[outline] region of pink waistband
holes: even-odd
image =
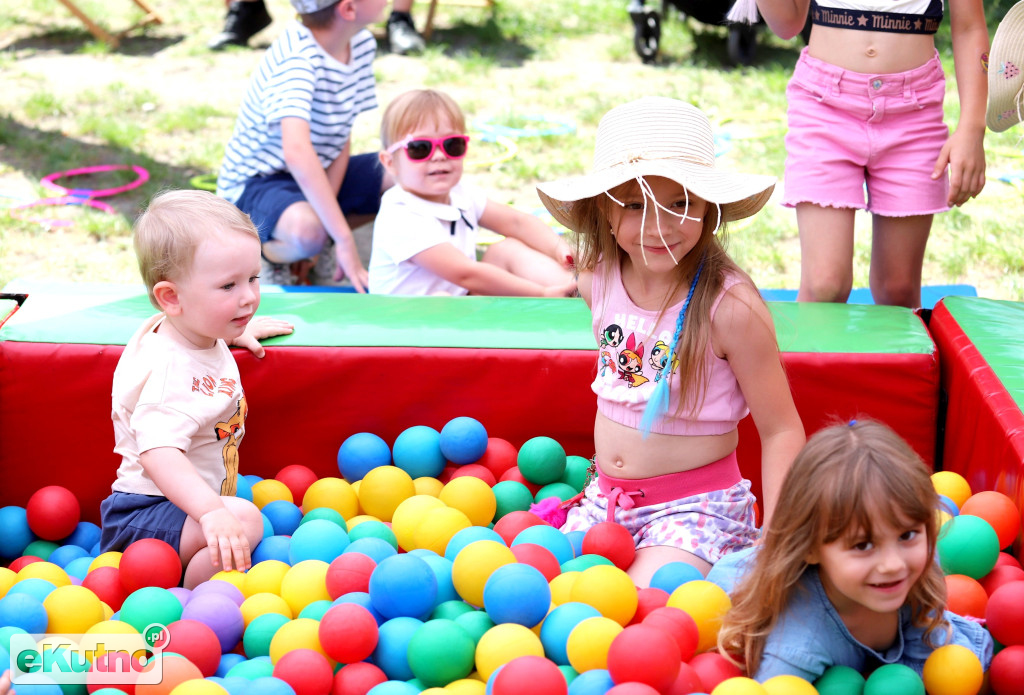
[[[598,486],[601,493],[608,498],[608,520],[613,522],[616,505],[625,510],[638,506],[661,504],[683,498],[728,488],[742,481],[735,450],[723,458],[695,469],[641,479],[625,479],[608,476],[598,465]]]

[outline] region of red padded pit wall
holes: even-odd
[[[440,428],[453,417],[467,415],[480,419],[491,435],[505,438],[517,447],[532,436],[547,435],[561,442],[568,453],[591,457],[595,399],[589,387],[595,368],[593,351],[367,347],[269,347],[263,361],[235,350],[250,406],[247,434],[241,448],[242,472],[270,477],[285,465],[302,462],[322,476],[337,476],[336,450],[349,435],[366,430],[382,436],[390,445],[401,431],[416,424]],[[98,522],[98,504],[109,491],[117,467],[110,416],[110,381],[122,348],[117,346],[0,342],[0,505],[24,505],[33,491],[46,484],[66,485],[80,497],[84,518]],[[782,353],[800,415],[809,433],[834,420],[869,415],[889,423],[931,464],[934,458],[939,381],[937,357],[931,354]],[[759,440],[749,417],[740,426],[739,464],[760,495]]]
[[[974,490],[996,490],[1012,497],[1019,508],[1024,509],[1021,468],[1024,463],[1024,415],[994,372],[942,302],[933,311],[929,327],[942,356],[941,384],[948,397],[942,459],[942,468],[964,475]]]

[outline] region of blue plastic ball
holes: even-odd
[[[957,505],[949,496],[939,494],[939,505],[940,509],[948,513],[949,515],[954,517],[959,515],[959,509]]]
[[[264,505],[261,511],[270,522],[274,535],[281,535],[288,536],[293,534],[301,522],[303,517],[302,510],[295,504],[286,500],[274,500]]]
[[[347,532],[335,523],[327,520],[315,519],[298,527],[291,538],[289,557],[292,565],[305,560],[315,559],[330,563],[344,552],[350,543]]]
[[[388,620],[374,607],[369,593],[365,592],[349,592],[335,599],[332,605],[337,605],[345,603],[352,603],[361,606],[370,612],[379,626]]]
[[[568,695],[603,695],[615,685],[607,669],[592,669],[579,674],[568,686]]]
[[[14,593],[10,592],[0,600],[0,625],[18,627],[31,634],[45,633],[49,619],[42,602],[34,596],[27,593]]]
[[[383,539],[374,537],[364,537],[351,542],[345,549],[344,553],[356,552],[361,553],[371,558],[378,564],[385,558],[390,557],[397,554],[397,550],[393,546]]]
[[[570,664],[567,652],[567,644],[570,633],[581,621],[588,618],[601,616],[600,610],[590,605],[580,602],[569,601],[554,608],[544,620],[540,632],[540,638],[544,648],[545,656],[555,663],[561,665]]]
[[[278,678],[271,676],[263,676],[254,679],[247,684],[246,691],[246,695],[296,695],[294,689],[286,682]]]
[[[412,684],[402,680],[389,680],[376,685],[368,691],[366,695],[418,695],[421,691],[421,689]]]
[[[266,560],[278,560],[287,564],[291,564],[289,557],[291,538],[284,536],[270,536],[262,540],[253,551],[251,557],[253,565]]]
[[[514,537],[511,547],[522,543],[533,543],[544,547],[554,554],[560,565],[576,557],[572,544],[560,530],[546,524],[538,524],[524,529]]]
[[[72,560],[88,556],[88,551],[80,546],[72,544],[66,544],[59,547],[50,554],[49,561],[65,569]]]
[[[35,598],[41,602],[44,601],[49,594],[56,589],[56,585],[49,581],[38,577],[33,577],[18,581],[9,589],[7,595],[20,594],[26,594]]]
[[[386,442],[375,434],[364,432],[352,435],[344,441],[338,451],[337,462],[340,471],[345,480],[351,483],[361,480],[371,469],[381,466],[390,465],[392,461],[391,452]]]
[[[481,540],[488,540],[495,541],[504,545],[505,541],[497,532],[490,528],[482,526],[469,526],[456,532],[449,541],[445,549],[444,555],[446,559],[453,562],[460,551],[473,542]]]
[[[64,692],[58,684],[49,677],[40,675],[37,682],[29,683],[20,683],[15,686],[15,692],[21,695],[64,695]]]
[[[408,661],[408,647],[413,635],[425,624],[421,620],[406,616],[399,616],[388,620],[379,626],[378,643],[371,657],[372,662],[378,666],[386,674],[389,679],[406,681],[414,677],[413,673]]]
[[[406,471],[413,479],[421,477],[430,477],[437,478],[442,472],[446,464],[446,460],[440,445],[440,433],[431,427],[419,425],[411,427],[403,431],[396,439],[392,448],[393,464]]]
[[[650,582],[650,587],[661,589],[670,594],[681,585],[690,581],[703,580],[704,576],[697,568],[687,563],[678,561],[666,563],[653,573]]]
[[[16,506],[7,506],[0,509],[0,557],[11,559],[19,558],[25,549],[35,538],[29,527],[25,508]]]
[[[263,527],[263,531],[261,539],[262,540],[274,535],[274,530],[273,525],[270,519],[265,514],[261,512],[261,516]]]
[[[447,460],[457,465],[473,463],[479,460],[485,453],[488,442],[488,434],[483,425],[475,419],[470,417],[458,417],[449,421],[442,429],[440,435],[440,445],[441,451]]]
[[[486,581],[483,592],[484,609],[496,624],[513,623],[532,628],[545,618],[551,603],[551,591],[547,580],[539,570],[529,564],[513,563],[497,568]]]
[[[437,596],[437,579],[429,565],[422,558],[409,554],[400,554],[382,560],[373,571],[369,580],[369,593],[374,607],[386,618],[404,617],[427,617],[434,607]]]
[[[229,670],[234,666],[239,663],[246,660],[246,657],[241,654],[231,652],[222,655],[215,675],[219,677],[224,678]]]
[[[236,497],[248,500],[253,502],[252,483],[248,476],[241,476],[237,476]]]
[[[437,581],[437,596],[435,600],[435,607],[446,601],[455,600],[461,600],[454,586],[452,578],[452,570],[453,564],[451,560],[428,551],[421,553],[413,550],[413,554],[423,559],[433,572]]]
[[[251,681],[246,678],[238,676],[226,676],[221,679],[220,685],[228,691],[229,695],[246,695]]]
[[[579,530],[581,531],[571,531],[564,534],[569,541],[573,549],[574,557],[577,557],[583,554],[582,547],[585,531]]]
[[[64,540],[65,544],[71,544],[76,545],[88,551],[94,545],[100,541],[101,533],[101,529],[97,524],[86,521],[80,521],[70,536]]]

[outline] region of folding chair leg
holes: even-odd
[[[59,0],[62,4],[70,10],[74,15],[80,19],[90,32],[98,39],[108,44],[115,49],[119,44],[119,38],[108,32],[97,24],[87,15],[76,6],[72,0]]]

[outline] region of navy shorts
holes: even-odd
[[[177,550],[180,546],[181,535],[187,514],[171,502],[166,497],[122,492],[114,492],[101,503],[101,533],[100,548],[101,552],[114,551],[122,551],[131,543],[142,538],[155,538],[165,541]]]
[[[306,201],[306,197],[290,173],[280,172],[275,174],[251,178],[246,184],[242,194],[236,203],[237,208],[248,214],[258,229],[261,243],[270,239],[281,215],[293,203]],[[384,169],[376,152],[351,156],[337,199],[343,215],[375,215],[379,210]]]

